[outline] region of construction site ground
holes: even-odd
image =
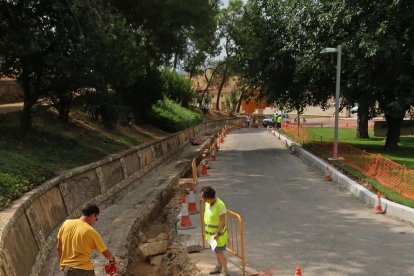
[[[108,247],[116,256],[118,267],[118,275],[201,275],[201,273],[190,260],[184,246],[179,241],[184,239],[176,231],[175,227],[181,204],[181,196],[185,191],[185,187],[178,185],[178,178],[190,169],[190,164],[193,157],[198,155],[198,151],[204,146],[195,146],[187,145],[177,155],[158,167],[122,192],[115,197],[102,204],[98,223],[94,226],[102,235]],[[154,239],[162,233],[168,236],[169,246],[165,254],[148,258],[144,258],[138,249],[143,240]],[[46,262],[42,267],[41,275],[60,275],[57,253],[53,246]],[[94,254],[93,259],[96,275],[105,275],[103,268],[106,261],[100,254]],[[57,230],[52,235],[56,235]],[[129,257],[127,254],[129,248]]]

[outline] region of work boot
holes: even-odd
[[[217,266],[213,269],[215,270],[210,271],[209,275],[210,274],[218,274],[222,272],[222,267],[219,265],[215,265]]]
[[[230,274],[226,271],[222,270],[220,276],[230,276]]]

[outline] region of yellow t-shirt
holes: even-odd
[[[107,248],[101,236],[93,227],[79,219],[72,219],[64,222],[59,230],[57,238],[61,240],[62,244],[62,255],[60,260],[60,264],[62,271],[65,266],[86,270],[93,270],[94,268],[92,263],[91,254],[92,250],[95,250],[101,253],[107,250]]]

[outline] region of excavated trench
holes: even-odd
[[[143,220],[133,233],[133,237],[129,246],[128,263],[125,274],[130,276],[145,275],[170,276],[185,276],[202,275],[196,265],[190,262],[186,248],[179,242],[182,238],[177,232],[177,217],[181,207],[181,197],[185,192],[185,186],[176,186],[163,192],[166,192],[164,199],[152,212],[147,219]]]
[[[181,196],[186,193],[186,185],[179,184],[179,179],[190,174],[191,170],[191,161],[194,157],[199,158],[200,154],[204,147],[198,148],[187,148],[177,157],[172,157],[163,164],[104,202],[99,205],[102,209],[100,223],[96,224],[95,228],[102,235],[108,246],[116,255],[117,263],[117,275],[167,275],[171,276],[180,275],[201,275],[196,266],[189,261],[185,246],[184,238],[178,234],[176,227],[181,206]],[[45,258],[46,262],[42,264],[40,273],[34,273],[31,275],[59,275],[59,260],[56,250],[51,250]],[[105,265],[106,260],[96,253],[93,257],[96,276],[102,276],[106,275],[101,268]]]

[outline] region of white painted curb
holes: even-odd
[[[374,207],[376,203],[377,195],[371,192],[352,179],[342,173],[328,163],[327,163],[316,156],[305,150],[299,145],[282,135],[280,137],[282,142],[287,143],[289,147],[293,147],[296,152],[301,156],[312,163],[317,168],[324,172],[327,166],[331,173],[332,180],[335,181],[343,187],[347,189],[364,203],[371,207]],[[381,198],[381,204],[384,211],[385,209],[387,216],[393,216],[411,223],[414,223],[414,209],[385,199]]]

